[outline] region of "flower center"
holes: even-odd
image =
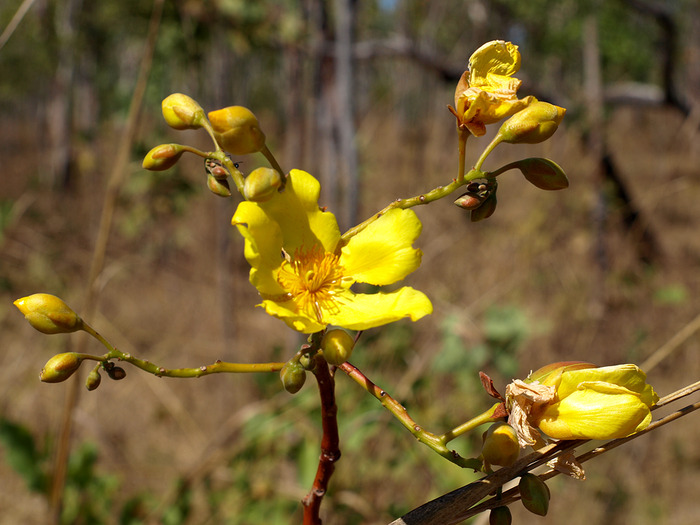
[[[315,317],[319,323],[323,323],[323,311],[337,307],[333,296],[341,290],[341,283],[343,275],[338,256],[324,251],[321,246],[315,245],[311,250],[297,249],[292,257],[287,256],[279,271],[277,279],[280,285],[285,289],[301,310],[311,317]]]

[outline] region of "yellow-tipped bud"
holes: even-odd
[[[13,304],[20,310],[32,327],[41,332],[47,334],[69,333],[77,331],[82,329],[83,325],[82,319],[69,307],[59,298],[53,295],[42,293],[38,293],[16,300]]]
[[[339,365],[347,361],[351,356],[355,343],[353,337],[345,331],[340,329],[335,329],[327,332],[323,337],[321,343],[321,347],[325,360],[332,365]]]
[[[544,102],[538,101],[532,103],[508,119],[501,127],[497,136],[501,138],[501,142],[514,143],[524,143],[533,144],[542,142],[550,138],[558,128],[565,114],[566,109]]]
[[[284,387],[289,393],[294,394],[298,392],[304,385],[306,378],[306,371],[302,365],[297,361],[288,361],[282,368],[280,372],[280,377]]]
[[[184,148],[178,144],[161,144],[150,150],[144,158],[142,165],[143,168],[151,171],[164,171],[170,168],[176,164],[184,152]]]
[[[482,456],[486,464],[490,465],[507,466],[511,465],[517,460],[520,450],[517,434],[514,428],[504,422],[496,422],[484,433],[483,437]]]
[[[228,197],[232,196],[228,182],[225,178],[221,179],[216,177],[209,172],[207,175],[207,186],[210,191],[215,194],[222,197]]]
[[[279,172],[271,168],[264,167],[260,167],[249,174],[246,178],[244,184],[244,196],[248,201],[257,202],[264,202],[270,199],[278,190],[282,183],[282,178]]]
[[[40,378],[42,382],[51,383],[56,383],[61,382],[67,379],[79,368],[83,358],[77,353],[70,352],[55,355],[46,363],[40,374]]]
[[[530,473],[526,473],[521,478],[518,486],[521,496],[521,501],[526,509],[533,513],[544,517],[548,511],[550,497],[550,493],[546,484],[537,476]]]
[[[265,135],[260,128],[258,120],[250,110],[241,106],[233,106],[210,112],[208,116],[213,128],[217,142],[225,150],[235,155],[245,155],[260,151],[265,146]]]
[[[165,98],[162,102],[162,113],[167,124],[171,127],[178,130],[193,129],[200,128],[205,117],[203,108],[193,99],[186,95],[179,93],[174,93]]]

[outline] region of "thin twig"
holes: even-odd
[[[695,333],[700,329],[700,313],[694,319],[687,324],[668,341],[649,356],[640,366],[641,369],[648,373],[651,369],[655,367],[660,363],[679,347]]]
[[[324,359],[318,356],[313,371],[317,381],[321,400],[322,418],[322,427],[323,431],[321,445],[321,452],[318,467],[312,488],[302,501],[304,509],[303,525],[321,525],[320,512],[320,506],[335,468],[335,464],[340,458],[339,437],[337,421],[337,407],[335,399],[335,382],[328,365]]]
[[[24,0],[15,13],[3,32],[0,35],[0,51],[10,38],[22,20],[33,4],[35,0]]]

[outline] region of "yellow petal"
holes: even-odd
[[[315,320],[309,317],[304,313],[299,311],[295,302],[291,300],[283,302],[277,302],[270,300],[264,300],[261,305],[265,309],[267,313],[282,320],[291,328],[302,333],[314,333],[323,330],[327,325],[323,323],[319,323]]]
[[[551,405],[545,409],[538,424],[538,428],[554,439],[613,439],[627,436],[646,427],[651,420],[651,414],[648,407],[640,400],[639,396],[631,393],[613,393],[610,387],[600,389],[597,385],[575,391],[558,403]]]
[[[352,238],[342,249],[340,261],[346,275],[351,276],[355,281],[379,285],[386,285],[399,281],[419,267],[422,253],[411,246],[420,234],[422,226],[416,214],[411,210],[392,209]]]
[[[557,392],[559,399],[563,399],[574,391],[580,388],[583,383],[593,382],[598,383],[607,383],[623,387],[632,392],[640,394],[646,390],[646,374],[634,364],[624,364],[604,367],[565,371],[562,375],[561,382],[558,387]]]
[[[236,226],[245,240],[244,254],[251,267],[249,278],[251,283],[257,288],[260,293],[271,295],[286,293],[277,282],[276,273],[283,261],[281,253],[283,245],[282,231],[278,224],[256,204],[251,202],[243,202],[239,204],[232,220],[232,224]]]
[[[387,324],[408,316],[413,322],[433,312],[431,301],[422,293],[410,287],[403,287],[398,290],[389,293],[363,294],[355,294],[349,291],[339,298],[339,307],[337,311],[329,313],[329,324],[339,326],[353,330],[363,330]]]
[[[511,76],[519,70],[521,57],[517,45],[500,40],[494,40],[483,45],[472,54],[469,61],[470,83],[471,87],[482,87],[486,89],[510,89],[519,87],[520,82],[516,81],[517,85],[513,86]]]

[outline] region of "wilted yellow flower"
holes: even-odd
[[[485,135],[485,126],[494,123],[514,114],[536,100],[533,96],[517,99],[517,91],[521,84],[521,80],[511,77],[520,69],[520,54],[516,45],[500,40],[494,40],[485,44],[472,54],[469,61],[469,68],[462,76],[456,88],[454,113],[458,120],[458,125],[466,127],[475,136]]]
[[[264,202],[241,202],[231,220],[245,238],[245,256],[251,266],[250,280],[263,298],[262,305],[268,313],[283,320],[292,328],[303,333],[317,332],[329,325],[361,330],[389,323],[408,316],[414,321],[432,312],[432,305],[424,294],[410,287],[403,287],[389,293],[357,294],[350,289],[357,282],[381,286],[398,282],[419,267],[422,253],[411,246],[421,232],[421,223],[412,210],[392,209],[366,227],[343,245],[336,219],[332,213],[321,210],[318,205],[320,185],[313,176],[300,170],[291,170],[285,190]]]
[[[32,327],[41,332],[47,334],[69,333],[77,331],[82,329],[83,323],[79,316],[62,300],[54,295],[43,293],[38,293],[15,300],[13,304],[20,310]]]
[[[646,383],[646,375],[635,364],[625,364],[598,368],[588,363],[562,363],[531,374],[526,381],[514,380],[506,389],[507,406],[510,412],[509,422],[517,431],[522,446],[535,444],[539,437],[538,429],[553,439],[611,439],[625,437],[646,428],[651,420],[650,409],[659,399],[651,386]]]

